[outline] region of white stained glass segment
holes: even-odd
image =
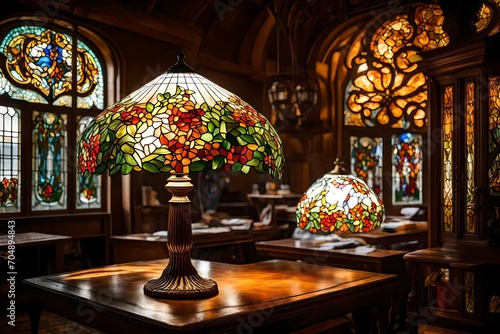
[[[20,135],[21,125],[21,120],[20,111],[15,108],[0,105],[0,213],[20,212],[21,186],[21,139]]]

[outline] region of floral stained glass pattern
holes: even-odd
[[[167,172],[184,173],[223,169],[228,172],[240,172],[247,173],[252,169],[260,173],[268,173],[276,177],[281,177],[284,160],[281,141],[271,124],[251,106],[236,96],[195,73],[171,73],[167,72],[110,107],[98,116],[85,130],[77,148],[78,165],[81,173],[100,174],[109,169],[110,174],[120,173],[127,174],[133,170],[138,171],[144,170],[152,173]]]
[[[400,15],[380,27],[372,37],[369,44],[348,66],[352,68],[353,77],[346,89],[346,107],[344,124],[351,126],[360,126],[360,119],[364,127],[387,127],[420,130],[425,129],[426,124],[427,92],[427,84],[425,75],[411,59],[421,50],[427,50],[446,45],[449,39],[442,29],[443,16],[439,6],[433,5],[425,5],[416,9],[413,19],[408,15]]]
[[[379,226],[383,222],[384,216],[384,208],[380,200],[369,188],[362,180],[355,178],[351,175],[327,173],[312,184],[304,194],[297,206],[296,213],[298,227],[312,233],[322,233],[326,234],[338,230],[345,232],[368,232]]]
[[[350,142],[351,144],[351,171],[354,171],[355,176],[363,180],[377,196],[381,197],[382,192],[383,150],[383,140],[379,137],[372,138],[368,137],[359,137],[351,136]]]
[[[444,178],[443,183],[443,226],[445,232],[453,232],[453,153],[453,124],[454,126],[453,117],[453,95],[454,91],[452,86],[449,86],[444,89],[443,96],[442,126],[443,136],[443,172]]]
[[[20,111],[14,108],[5,106],[0,106],[0,194],[0,213],[13,212],[20,212],[20,197],[21,151],[20,124],[21,122]]]
[[[86,208],[101,208],[101,177],[97,175],[87,175],[77,174],[77,209]],[[77,127],[77,139],[80,139],[82,134],[84,130],[88,125],[95,117],[86,116],[79,119]]]
[[[78,55],[76,67],[77,77],[77,108],[88,109],[95,107],[99,109],[104,109],[104,102],[103,71],[100,63],[91,48],[87,46],[88,45],[78,39],[77,43],[78,47]]]
[[[34,111],[33,116],[33,175],[32,206],[33,210],[45,210],[66,209],[66,197],[65,193],[67,167],[66,150],[67,145],[66,140],[66,116],[47,112],[40,112]]]
[[[11,30],[3,39],[0,44],[0,94],[7,93],[10,97],[34,103],[52,104],[59,106],[72,106],[71,94],[76,88],[76,93],[83,98],[87,96],[93,96],[96,102],[102,102],[94,96],[102,92],[102,70],[99,63],[83,42],[79,42],[80,48],[75,48],[73,44],[73,38],[66,34],[37,26],[21,26]],[[81,108],[91,108],[95,103],[90,104],[86,98],[87,104],[80,103]],[[77,59],[76,74],[74,74],[73,58],[75,54]],[[76,79],[76,85],[72,85],[74,81],[73,75]],[[102,108],[102,103],[95,106]]]
[[[475,185],[474,176],[475,136],[475,86],[473,82],[468,82],[465,87],[466,99],[465,103],[466,125],[466,170],[466,232],[470,233],[474,233],[477,219],[477,195],[474,189]]]
[[[422,204],[422,198],[421,189],[422,181],[422,172],[421,174],[422,160],[421,148],[422,142],[422,136],[417,134],[409,133],[405,133],[392,136],[392,150],[393,172],[393,204]]]
[[[490,195],[496,196],[500,196],[500,77],[496,76],[490,78],[489,83],[489,150],[488,152],[490,164],[488,167],[489,189]]]

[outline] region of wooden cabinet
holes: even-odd
[[[412,291],[408,298],[408,323],[410,331],[416,333],[419,326],[428,325],[477,333],[489,333],[500,324],[500,291],[497,283],[500,279],[499,237],[500,233],[500,50],[500,36],[491,36],[452,44],[423,54],[421,64],[429,78],[429,123],[430,128],[427,147],[430,158],[429,193],[429,242],[434,248],[415,251],[404,256],[412,277]],[[428,281],[437,271],[444,274],[443,282],[436,284]]]

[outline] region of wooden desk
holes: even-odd
[[[19,233],[15,234],[15,246],[17,251],[23,248],[36,248],[39,257],[40,247],[53,248],[53,270],[56,272],[60,272],[64,271],[64,242],[72,238],[69,236],[57,235],[32,232],[25,233]],[[8,235],[0,235],[0,252],[8,249]],[[41,269],[38,267],[37,270],[38,275],[41,275]],[[39,262],[37,265],[40,266]]]
[[[403,231],[389,232],[384,232],[379,227],[367,233],[349,234],[338,232],[335,233],[342,237],[361,237],[368,245],[378,245],[385,249],[393,249],[395,245],[415,241],[417,241],[417,248],[423,248],[427,247],[427,240],[428,236],[427,229],[427,222],[422,223],[418,223],[416,227],[413,229]]]
[[[306,265],[330,265],[338,267],[360,270],[364,270],[372,272],[398,274],[400,281],[400,286],[396,297],[394,297],[395,302],[391,318],[391,322],[395,322],[399,315],[399,327],[403,329],[405,325],[406,305],[406,297],[409,291],[410,284],[406,274],[403,257],[408,252],[399,250],[395,250],[377,249],[372,252],[364,254],[357,252],[356,248],[323,250],[316,246],[315,242],[311,240],[282,239],[269,241],[257,242],[255,246],[259,254],[268,259],[274,258],[301,261]]]
[[[404,272],[404,265],[403,256],[407,253],[406,251],[377,249],[372,252],[365,254],[356,252],[356,248],[322,250],[316,246],[315,242],[310,240],[280,239],[282,240],[276,240],[257,242],[255,246],[258,252],[263,256],[269,259],[274,258],[293,260],[299,260],[307,263],[318,264],[326,264],[338,267],[382,273],[391,273],[400,274]]]
[[[217,233],[193,234],[193,246],[192,257],[206,260],[210,260],[240,264],[255,259],[256,255],[252,254],[256,251],[248,248],[246,245],[253,247],[255,241],[275,239],[280,232],[275,228],[265,227],[247,230],[232,230],[228,232]],[[141,233],[117,236],[110,237],[114,263],[119,263],[160,259],[168,257],[167,243],[167,237],[154,237],[149,233]]]
[[[388,303],[398,284],[397,276],[323,266],[305,266],[301,263],[279,260],[266,261],[247,265],[234,265],[197,260],[192,261],[201,276],[213,278],[219,285],[219,295],[209,299],[197,300],[164,300],[147,297],[143,292],[143,286],[146,281],[159,277],[169,259],[123,264],[29,279],[24,282],[32,291],[32,306],[30,314],[34,334],[38,326],[38,316],[42,309],[105,332],[115,333],[287,333],[372,305]]]
[[[247,197],[249,200],[255,207],[260,218],[260,216],[266,206],[271,205],[271,212],[270,210],[271,218],[271,224],[278,224],[277,219],[277,213],[276,206],[279,205],[296,206],[303,194],[247,194]]]

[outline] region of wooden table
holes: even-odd
[[[336,232],[336,234],[342,237],[361,237],[368,245],[378,245],[385,249],[393,249],[395,245],[416,241],[417,241],[417,248],[425,248],[427,244],[428,233],[427,222],[419,222],[415,228],[403,231],[389,232],[382,231],[381,227],[367,233],[348,234],[341,232]]]
[[[69,236],[30,232],[20,233],[15,234],[15,244],[16,250],[24,248],[36,248],[38,254],[41,247],[53,248],[53,265],[55,272],[60,272],[64,271],[64,242],[72,238]],[[0,235],[0,250],[2,251],[7,250],[8,244],[8,235]],[[37,268],[38,275],[40,275],[40,268]],[[39,262],[36,266],[40,266]]]
[[[360,253],[356,248],[334,249],[320,249],[315,241],[309,240],[281,239],[276,240],[257,242],[255,246],[258,252],[263,256],[267,258],[275,258],[291,260],[299,260],[307,263],[318,264],[326,264],[338,267],[382,273],[391,273],[400,274],[404,272],[404,265],[403,256],[408,252],[397,250],[376,249],[369,253]]]
[[[405,326],[406,310],[406,298],[410,289],[410,282],[407,276],[403,258],[408,251],[380,249],[376,249],[369,253],[360,253],[358,247],[354,248],[336,249],[320,249],[316,241],[308,240],[282,239],[277,240],[258,242],[255,245],[258,253],[265,258],[270,259],[274,258],[300,261],[306,265],[327,265],[358,270],[365,270],[371,272],[397,274],[399,278],[400,282],[399,288],[393,302],[393,308],[391,314],[391,324],[397,323],[402,330]],[[382,317],[387,314],[381,314]]]
[[[391,275],[349,270],[325,266],[305,266],[301,263],[279,260],[274,260],[244,265],[235,265],[197,260],[192,261],[202,277],[213,278],[218,284],[220,293],[213,298],[200,300],[164,300],[151,298],[143,294],[143,286],[146,281],[158,277],[166,265],[167,259],[145,262],[139,262],[109,266],[63,274],[32,278],[24,281],[32,291],[32,306],[30,310],[33,332],[37,333],[39,313],[42,309],[105,332],[116,333],[286,333],[373,305],[388,303],[398,285],[397,276]]]
[[[218,233],[206,233],[200,234],[193,230],[193,246],[192,257],[207,260],[216,260],[220,262],[228,262],[238,264],[244,263],[248,257],[256,257],[252,253],[252,249],[244,249],[246,244],[252,247],[255,241],[275,239],[280,232],[274,227],[261,227],[248,230],[234,230]],[[112,249],[114,264],[127,262],[160,259],[168,257],[167,240],[166,236],[160,237],[156,237],[149,233],[141,233],[137,234],[133,234],[114,236],[110,238]]]

